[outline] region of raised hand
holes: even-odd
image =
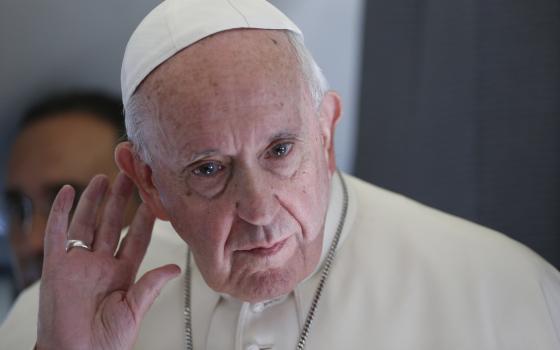
[[[93,178],[80,199],[69,226],[68,221],[75,191],[69,186],[62,187],[54,202],[46,228],[44,261],[40,292],[39,316],[37,349],[71,349],[132,349],[142,318],[165,284],[181,272],[177,265],[167,265],[147,272],[135,283],[136,275],[149,243],[155,218],[146,206],[140,205],[126,237],[117,249],[123,222],[124,209],[133,189],[133,183],[121,172],[114,182],[102,213],[100,207],[109,186],[106,176],[100,175]],[[67,239],[81,240],[90,246],[91,250],[77,246],[66,252],[65,246]]]

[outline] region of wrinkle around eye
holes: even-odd
[[[218,162],[209,161],[211,162],[205,162],[199,165],[192,170],[192,174],[196,176],[205,177],[214,177],[216,176],[225,169],[225,168],[226,167]]]
[[[291,153],[294,146],[294,142],[282,142],[276,144],[269,149],[266,153],[265,158],[268,159],[282,159],[288,157]],[[285,149],[284,153],[280,154],[277,154],[279,149],[279,147],[284,147]]]
[[[191,192],[194,192],[200,196],[208,199],[212,199],[218,196],[225,191],[229,179],[231,174],[229,174],[230,167],[220,162],[212,161],[204,161],[191,167],[184,178],[184,180]],[[204,167],[209,164],[217,165],[215,172],[204,176]],[[197,170],[200,171],[198,175],[196,174]]]

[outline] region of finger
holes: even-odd
[[[119,173],[114,182],[107,202],[105,206],[100,228],[96,235],[94,245],[94,250],[107,252],[113,254],[117,247],[123,225],[125,209],[133,189],[133,182],[123,173]]]
[[[75,192],[72,186],[66,185],[61,188],[53,202],[45,230],[44,243],[44,252],[45,260],[50,259],[51,256],[55,256],[65,252],[65,245],[69,214],[71,210],[75,194]]]
[[[180,268],[177,265],[171,264],[157,268],[146,273],[128,290],[126,297],[137,319],[142,319],[144,315],[161,291],[162,288],[173,278],[177,277],[181,272]]]
[[[81,240],[89,244],[93,244],[97,220],[98,210],[107,189],[108,183],[107,177],[104,175],[96,175],[90,182],[84,191],[79,201],[73,216],[68,232],[68,239],[74,239]]]
[[[155,217],[145,204],[141,204],[137,210],[135,216],[126,236],[118,250],[116,257],[119,259],[127,260],[133,265],[133,276],[135,276],[138,268],[145,254],[151,238]]]

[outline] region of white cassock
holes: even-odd
[[[452,350],[496,349],[511,350],[560,350],[560,273],[532,251],[507,237],[483,227],[429,208],[406,198],[345,175],[349,193],[348,213],[332,270],[322,295],[307,344],[307,349]],[[257,304],[245,303],[212,291],[205,283],[193,261],[192,296],[194,349],[251,349],[293,349],[321,274],[319,269],[287,296]],[[143,321],[135,349],[149,350],[184,349],[184,275],[167,285]],[[31,349],[35,343],[38,302],[38,289],[37,284],[22,294],[0,331],[0,349]],[[185,267],[186,246],[167,222],[158,222],[141,272],[170,262]],[[342,193],[340,179],[335,175],[333,179],[323,247],[323,258],[332,240],[342,209]]]

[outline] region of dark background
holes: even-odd
[[[465,0],[394,0],[390,1],[367,1],[358,149],[355,173],[359,176],[381,186],[403,193],[422,202],[501,231],[526,244],[559,268],[560,258],[560,2],[556,0],[469,1]]]

